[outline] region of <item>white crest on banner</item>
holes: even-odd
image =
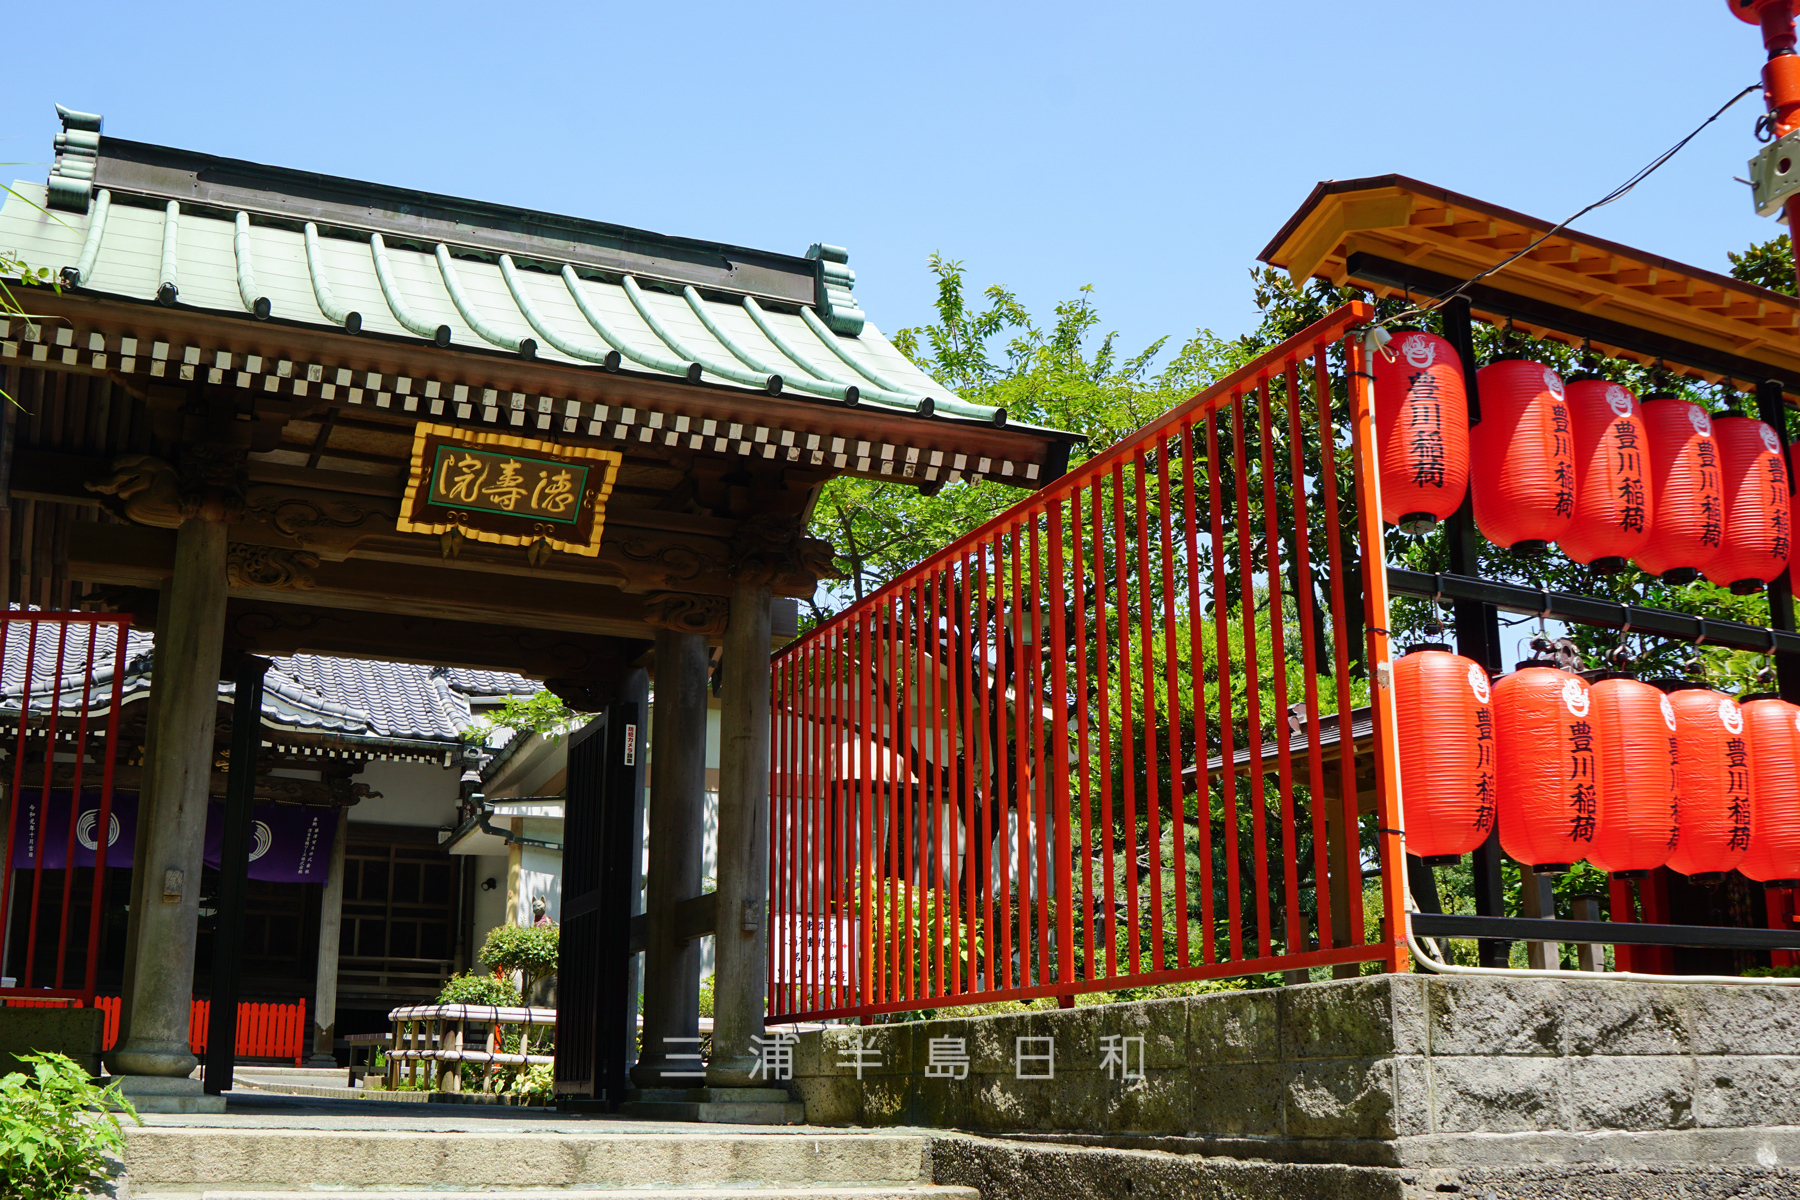
[[[259,820],[254,822],[253,843],[249,857],[249,861],[256,861],[266,854],[272,846],[273,837],[271,828],[264,822]]]
[[[98,820],[98,810],[88,810],[81,814],[77,822],[76,835],[79,842],[85,849],[92,850],[98,849],[94,831]],[[109,815],[107,846],[111,847],[117,843],[122,829],[117,813]]]

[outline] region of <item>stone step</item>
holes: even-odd
[[[620,1116],[643,1120],[693,1122],[712,1124],[776,1125],[799,1125],[805,1123],[805,1107],[802,1102],[787,1100],[775,1102],[734,1099],[719,1101],[670,1101],[652,1100],[628,1101],[620,1105]]]
[[[330,1200],[571,1200],[821,1200],[980,1200],[979,1192],[973,1187],[916,1184],[866,1187],[847,1186],[793,1187],[778,1185],[759,1187],[612,1189],[586,1191],[554,1190],[431,1190],[386,1189],[377,1192],[337,1191],[326,1193]],[[134,1193],[155,1196],[160,1200],[320,1200],[317,1190],[293,1191],[208,1190],[201,1192],[140,1191],[134,1186]]]
[[[610,1200],[626,1189],[707,1189],[738,1188],[905,1187],[930,1182],[928,1140],[920,1134],[892,1132],[738,1132],[703,1124],[679,1130],[622,1128],[595,1132],[448,1132],[401,1130],[147,1126],[126,1128],[125,1166],[133,1191],[199,1195],[219,1191],[370,1189],[616,1189]],[[719,1104],[712,1109],[761,1107]]]

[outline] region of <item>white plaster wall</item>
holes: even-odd
[[[548,917],[554,922],[560,922],[561,874],[561,852],[524,844],[520,849],[520,872],[517,907],[511,918],[516,924],[529,925],[534,921],[531,910],[533,900],[540,895],[545,899]],[[524,820],[524,836],[547,840],[560,840],[562,822]]]
[[[367,798],[351,809],[351,819],[355,822],[434,828],[453,827],[456,821],[459,779],[458,771],[430,764],[385,762],[371,762],[354,780],[384,794],[379,798]]]
[[[471,954],[478,952],[490,930],[506,921],[508,859],[505,855],[476,855],[474,869],[476,884],[474,895]],[[495,889],[483,891],[480,885],[489,878],[495,881]]]

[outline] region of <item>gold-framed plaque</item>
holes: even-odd
[[[415,428],[409,477],[396,526],[397,531],[440,535],[453,530],[474,541],[523,546],[545,543],[552,549],[585,556],[598,555],[606,508],[623,457],[617,451],[547,442],[501,433],[422,423]]]

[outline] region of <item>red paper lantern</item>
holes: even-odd
[[[1396,357],[1390,362],[1384,353],[1374,356],[1374,382],[1379,446],[1383,520],[1410,534],[1426,533],[1459,508],[1467,488],[1469,455],[1468,405],[1460,358],[1453,346],[1443,338],[1420,330],[1396,334],[1388,350]]]
[[[1708,579],[1739,594],[1753,593],[1786,570],[1789,556],[1790,513],[1789,480],[1779,438],[1773,428],[1761,421],[1734,414],[1713,419],[1713,435],[1717,446],[1724,491],[1724,523],[1722,545],[1716,557],[1705,566]]]
[[[1593,726],[1598,764],[1599,821],[1587,858],[1595,867],[1620,875],[1641,875],[1666,862],[1678,843],[1679,808],[1676,773],[1677,753],[1677,725],[1671,701],[1660,689],[1634,678],[1616,677],[1597,681],[1590,686],[1590,721]]]
[[[1705,882],[1714,882],[1743,859],[1750,846],[1754,812],[1749,751],[1743,712],[1729,696],[1694,685],[1675,690],[1669,697],[1677,717],[1680,841],[1666,863],[1671,869]]]
[[[1493,362],[1476,373],[1483,415],[1471,433],[1471,482],[1474,514],[1478,527],[1489,540],[1504,547],[1530,551],[1541,550],[1565,533],[1575,513],[1577,478],[1571,422],[1560,375],[1543,365],[1518,358]]]
[[[1741,705],[1752,767],[1751,789],[1753,812],[1750,849],[1735,868],[1746,877],[1773,886],[1800,886],[1800,706],[1772,697],[1748,700]]]
[[[1651,491],[1653,500],[1650,538],[1636,558],[1640,569],[1674,583],[1691,582],[1719,554],[1724,531],[1724,494],[1712,419],[1697,405],[1674,396],[1645,400],[1640,409],[1650,438]]]
[[[1559,548],[1573,560],[1607,573],[1623,570],[1648,540],[1652,498],[1649,478],[1648,437],[1635,396],[1621,385],[1598,379],[1582,379],[1568,383],[1565,396],[1573,432],[1578,489],[1573,520],[1558,540]]]
[[[1500,679],[1492,689],[1496,744],[1499,834],[1502,847],[1512,858],[1545,874],[1564,870],[1586,856],[1597,832],[1599,807],[1596,749],[1588,684],[1578,676],[1556,668],[1528,666]]]
[[[1394,669],[1395,708],[1400,742],[1399,762],[1405,811],[1406,850],[1430,863],[1455,860],[1484,842],[1495,817],[1495,741],[1488,675],[1477,663],[1442,649],[1426,648],[1409,652],[1396,661]]]

